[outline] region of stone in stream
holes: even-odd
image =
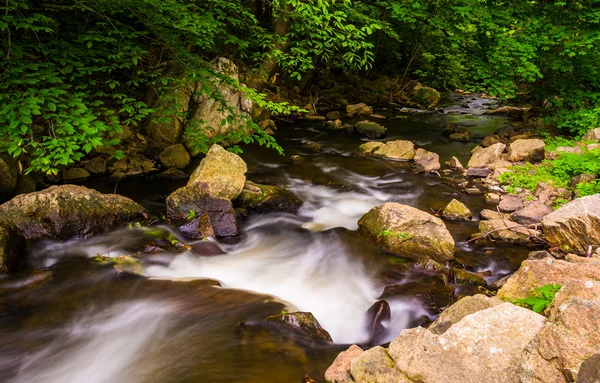
[[[491,219],[489,220],[483,220],[479,222],[479,233],[473,234],[473,238],[478,238],[476,242],[482,242],[484,243],[497,241],[529,246],[535,245],[534,238],[540,235],[538,231],[526,228],[514,222],[507,219]]]
[[[83,237],[104,232],[124,224],[145,219],[147,213],[144,208],[130,199],[116,194],[102,194],[94,190],[79,186],[71,185],[51,186],[42,191],[17,196],[0,206],[0,225],[13,230],[27,240],[50,238],[64,240],[75,237]]]
[[[442,215],[445,219],[452,220],[457,220],[470,221],[472,217],[471,211],[462,203],[455,199],[453,199],[445,208],[442,213]]]
[[[386,334],[387,330],[383,324],[383,322],[388,322],[391,318],[391,310],[389,304],[384,300],[379,300],[370,307],[366,314],[367,318],[367,330],[370,335],[369,343],[374,345],[381,344]]]
[[[541,222],[544,217],[554,211],[551,207],[543,204],[537,201],[533,201],[522,209],[513,212],[510,216],[512,220],[520,224],[527,225],[536,224]]]
[[[506,195],[501,198],[498,208],[499,211],[505,213],[511,213],[518,210],[523,209],[523,203],[522,199],[518,196],[514,195]]]
[[[490,169],[486,168],[468,168],[466,172],[466,176],[469,177],[473,177],[484,178],[493,172]]]
[[[464,169],[464,168],[460,161],[459,161],[457,157],[453,156],[452,155],[451,159],[445,162],[445,165],[449,168],[453,170],[460,170]]]
[[[545,216],[542,220],[542,227],[547,240],[553,245],[568,250],[586,254],[590,248],[594,251],[600,246],[600,194],[579,198],[563,206],[557,210]]]
[[[266,322],[280,328],[285,331],[291,331],[302,336],[307,337],[311,339],[328,342],[332,341],[330,334],[324,329],[321,326],[311,312],[294,312],[278,315],[273,315],[266,318]]]
[[[187,238],[192,239],[202,239],[214,237],[216,236],[210,217],[209,213],[202,213],[199,217],[195,218],[189,222],[179,227],[179,231]]]
[[[361,121],[355,124],[355,128],[357,132],[369,138],[373,139],[381,137],[385,135],[387,131],[387,129],[381,125],[377,123],[366,120],[365,121]]]
[[[168,147],[163,150],[159,155],[160,161],[165,168],[169,168],[182,169],[188,166],[191,159],[185,147],[181,144],[176,144]]]
[[[396,203],[390,202],[375,207],[361,217],[358,223],[359,230],[376,242],[382,245],[386,250],[398,253],[406,257],[416,259],[430,258],[440,262],[444,262],[453,258],[455,244],[454,240],[441,219],[413,207]]]
[[[452,268],[452,274],[455,284],[459,285],[478,286],[487,286],[487,283],[483,277],[474,273],[469,272],[465,270],[456,268]]]
[[[481,147],[477,147],[472,150],[472,156],[467,165],[468,168],[485,168],[490,164],[500,159],[502,154],[505,149],[506,145],[501,143],[497,143],[486,148]]]
[[[360,104],[351,104],[346,106],[346,112],[347,112],[349,116],[368,116],[372,114],[373,114],[373,108],[363,103],[358,103]]]
[[[464,129],[466,131],[453,133],[449,135],[449,139],[454,141],[461,142],[470,142],[471,140],[470,134],[468,130]]]
[[[414,168],[417,173],[421,173],[423,172],[428,173],[439,170],[441,167],[438,154],[433,152],[428,151],[420,148],[415,151],[414,162]]]
[[[455,287],[450,285],[436,284],[430,284],[415,282],[411,282],[400,285],[391,285],[385,287],[379,299],[403,298],[406,299],[415,299],[422,303],[425,308],[439,313],[454,302]]]
[[[360,146],[355,152],[356,155],[361,156],[381,157],[384,158],[398,160],[413,160],[415,156],[414,144],[410,141],[404,140],[396,140],[394,141],[389,141],[385,143],[381,142],[368,142]]]
[[[246,181],[244,188],[241,193],[235,201],[235,205],[244,208],[249,212],[262,214],[274,212],[283,212],[296,213],[303,203],[294,193],[282,187],[276,186],[258,184],[250,181]]]

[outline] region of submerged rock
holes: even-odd
[[[325,329],[323,329],[311,312],[296,312],[270,316],[265,319],[269,322],[273,322],[281,324],[293,331],[313,339],[329,342],[333,341],[330,335]]]
[[[257,184],[250,181],[246,181],[244,188],[239,196],[235,201],[237,206],[247,209],[248,212],[261,214],[273,212],[283,212],[296,213],[302,204],[302,201],[292,192],[282,187],[276,186]]]
[[[380,299],[400,298],[407,299],[414,299],[419,301],[424,307],[437,313],[441,312],[447,307],[451,305],[454,301],[455,287],[450,285],[436,284],[430,284],[415,282],[410,282],[400,285],[390,285],[385,287],[383,292],[379,298]]]
[[[443,217],[449,220],[457,220],[470,221],[472,217],[471,211],[462,203],[455,199],[453,199],[445,208],[442,213]]]
[[[503,303],[466,316],[446,330],[442,335],[436,335],[428,330],[421,328],[403,330],[398,337],[391,342],[388,352],[396,367],[411,380],[432,383],[510,383],[519,382],[518,372],[520,367],[522,352],[540,330],[546,321],[544,317],[529,310],[509,303]]]
[[[386,143],[380,142],[368,142],[362,145],[357,149],[356,154],[360,156],[364,156],[379,157],[397,160],[413,160],[415,156],[414,144],[410,141],[402,140],[396,140],[394,141],[390,141]]]
[[[391,202],[375,207],[368,212],[358,221],[359,229],[373,240],[382,245],[387,250],[398,253],[410,258],[430,258],[442,262],[453,258],[455,244],[453,239],[443,222],[432,215],[412,207]]]
[[[576,251],[582,253],[587,253],[590,247],[594,250],[600,246],[600,194],[584,197],[575,200],[563,206],[557,210],[545,216],[542,221],[542,227],[547,240],[553,245],[568,250]]]
[[[45,238],[66,239],[74,237],[82,237],[107,231],[117,226],[144,219],[147,211],[141,206],[130,199],[116,194],[102,194],[96,191],[81,186],[69,185],[51,186],[43,191],[20,195],[0,206],[0,226],[8,227],[28,240]]]

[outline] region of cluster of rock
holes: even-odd
[[[427,328],[420,327],[404,330],[390,344],[388,348],[377,347],[364,351],[355,344],[339,355],[325,374],[326,381],[332,383],[368,382],[400,382],[415,383],[458,382],[555,383],[580,382],[597,382],[600,375],[600,333],[596,330],[600,324],[600,258],[586,258],[570,255],[564,260],[553,259],[549,254],[544,258],[527,260],[499,291],[497,298],[478,295],[461,299],[446,310]],[[536,288],[550,283],[563,285],[546,311],[545,316],[509,302],[530,296]]]

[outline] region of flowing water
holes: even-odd
[[[337,354],[351,344],[369,341],[365,314],[389,282],[389,271],[400,262],[356,233],[358,219],[372,207],[391,200],[432,212],[442,208],[453,198],[459,199],[476,213],[485,207],[481,197],[464,195],[439,177],[411,174],[402,163],[352,157],[350,153],[361,144],[360,138],[319,130],[317,124],[304,123],[293,125],[280,124],[278,139],[286,151],[286,158],[264,148],[247,147],[243,156],[249,165],[249,180],[289,187],[305,202],[297,215],[279,213],[247,218],[239,241],[185,241],[174,227],[158,226],[188,244],[192,250],[145,251],[141,256],[144,276],[117,272],[111,264],[97,261],[96,256],[111,257],[135,253],[153,241],[151,228],[124,228],[102,235],[64,242],[44,241],[29,246],[29,264],[39,270],[0,279],[0,382],[24,382],[300,382],[307,373],[319,381]],[[503,118],[481,116],[483,99],[451,99],[444,114],[392,115],[380,122],[388,128],[388,139],[408,139],[425,148],[439,153],[443,162],[454,154],[465,163],[474,144],[447,142],[440,133],[450,120],[469,128],[475,141],[507,123]],[[517,269],[527,250],[512,247],[484,248],[466,242],[477,229],[477,217],[470,223],[446,223],[457,243],[456,259],[475,271],[490,270],[489,283]],[[240,321],[250,324],[284,311],[310,311],[333,337],[334,344],[319,344],[258,326],[239,326]],[[392,339],[403,329],[418,325],[423,315],[434,318],[437,313],[415,296],[389,299],[392,315],[381,343]],[[118,192],[135,199],[157,214],[164,212],[164,197],[182,184],[147,180],[133,180],[119,185]],[[400,284],[417,281],[423,285],[441,283],[426,273],[414,271],[395,276],[393,283]],[[316,154],[303,145],[308,141],[319,143],[323,149]],[[307,160],[294,166],[287,158],[297,153]],[[108,193],[114,187],[101,182],[90,185]],[[474,294],[474,288],[459,287],[456,294]],[[469,109],[453,106],[467,101],[473,106]]]

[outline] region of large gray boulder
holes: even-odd
[[[367,212],[358,222],[359,229],[369,237],[390,251],[399,253],[410,258],[431,258],[440,262],[444,262],[453,258],[455,244],[453,239],[443,222],[439,218],[415,208],[397,203],[389,202],[376,207]]]
[[[594,250],[600,246],[600,194],[579,198],[563,206],[557,210],[545,216],[542,220],[542,228],[547,240],[553,245],[567,250],[576,251],[582,253],[587,253],[590,247]]]
[[[102,194],[94,190],[79,186],[71,185],[51,186],[41,191],[17,196],[0,206],[0,225],[13,230],[27,240],[31,240],[44,238],[67,239],[74,237],[83,237],[94,234],[105,232],[120,225],[145,219],[146,210],[141,206],[130,199],[116,194]]]
[[[420,327],[402,331],[399,336],[391,342],[388,353],[397,368],[408,377],[409,381],[433,383],[512,383],[519,382],[518,375],[523,351],[541,329],[546,321],[544,317],[530,310],[516,306],[510,303],[503,303],[467,316],[449,328],[440,336]]]

